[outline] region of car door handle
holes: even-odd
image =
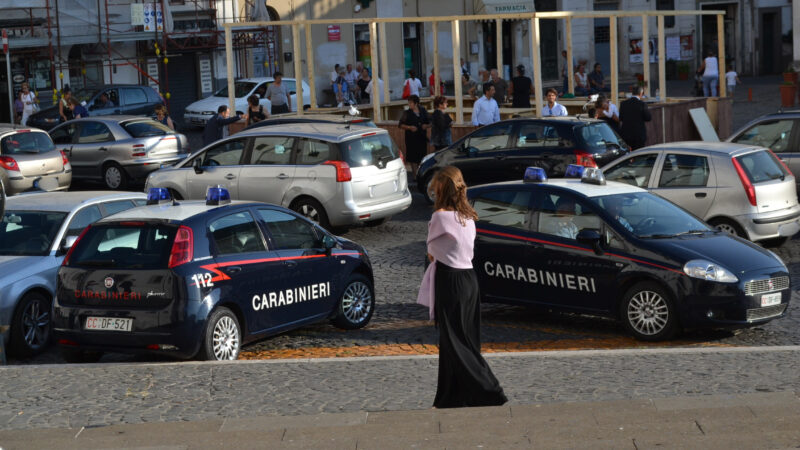
[[[105,147],[101,147],[97,149],[100,151],[105,151],[109,150]]]
[[[277,178],[282,180],[285,179],[289,178],[289,176],[283,173],[282,173],[278,175],[277,174]]]
[[[696,194],[695,192],[695,197],[698,198],[704,198],[708,195],[704,192],[697,192]]]
[[[296,267],[297,266],[297,262],[293,260],[285,260],[284,263],[288,268],[292,269]]]
[[[228,174],[224,177],[228,180],[232,180],[236,178],[236,176],[232,174]]]
[[[232,266],[224,269],[225,272],[231,274],[235,274],[241,271],[241,267],[237,266]]]

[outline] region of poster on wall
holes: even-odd
[[[680,37],[680,53],[681,59],[691,59],[694,57],[693,46],[693,35],[685,35]]]
[[[679,36],[667,36],[665,40],[665,51],[667,60],[681,60],[681,51],[680,40]]]
[[[341,37],[341,30],[339,25],[328,25],[327,27],[328,37],[328,41],[340,41]]]
[[[629,58],[630,63],[643,63],[643,52],[642,47],[643,43],[643,39],[630,39]],[[657,47],[655,39],[649,39],[649,57],[650,63],[655,63],[657,60]]]
[[[145,3],[143,8],[144,12],[144,31],[163,31],[163,19],[161,5],[160,3],[156,4],[149,3]]]

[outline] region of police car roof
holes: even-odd
[[[262,127],[254,128],[242,131],[236,134],[236,136],[270,136],[274,135],[287,136],[294,136],[325,140],[329,142],[343,142],[363,135],[372,134],[389,134],[384,129],[359,126],[353,126],[348,128],[345,124],[337,123],[321,123],[300,123],[284,124],[274,127]]]
[[[24,193],[6,198],[6,210],[54,211],[61,212],[68,212],[80,205],[85,204],[95,203],[118,200],[135,199],[146,199],[146,194],[132,192],[122,193],[114,191],[72,191],[68,192],[36,192]]]
[[[607,181],[605,185],[599,185],[581,182],[581,180],[576,178],[552,178],[547,181],[542,183],[534,183],[519,181],[515,181],[478,186],[475,188],[489,186],[512,185],[539,186],[554,186],[574,191],[587,197],[596,197],[610,195],[647,192],[647,190],[621,182]]]
[[[99,221],[99,223],[123,220],[153,220],[176,221],[182,221],[202,213],[210,211],[214,209],[232,205],[236,205],[253,204],[253,202],[241,201],[234,201],[221,205],[207,205],[204,199],[194,201],[181,201],[174,205],[170,202],[154,205],[148,205],[130,209],[109,216]]]

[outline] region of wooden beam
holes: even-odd
[[[429,91],[435,96],[443,95],[440,90],[440,84],[441,76],[440,72],[439,55],[438,27],[438,22],[432,22],[433,44],[433,53],[434,62],[433,60],[435,76],[434,81],[434,86],[429,86]],[[457,83],[460,80],[456,80]]]
[[[503,58],[502,51],[503,53],[502,44],[502,19],[496,19],[495,23],[496,27],[496,35],[495,39],[496,41],[495,45],[497,70],[500,78],[504,77],[503,76]]]
[[[642,19],[642,46],[643,68],[643,77],[645,90],[645,94],[648,98],[652,95],[650,77],[650,64],[649,60],[650,56],[649,41],[649,16],[643,14]]]
[[[381,97],[378,73],[378,63],[377,22],[370,22],[369,26],[370,34],[370,47],[372,71],[373,90],[371,95],[373,108],[373,121],[377,122],[381,121],[380,97]],[[384,85],[388,84],[388,80],[384,80]]]
[[[725,76],[726,72],[725,55],[725,45],[724,22],[724,18],[723,14],[717,15],[718,53],[718,66],[719,70],[718,93],[719,97],[725,97],[727,94],[727,89]]]
[[[539,19],[535,17],[530,20],[530,26],[531,48],[533,65],[534,85],[534,101],[536,109],[536,117],[542,117],[543,103],[542,80],[540,50],[540,40]]]
[[[666,81],[665,64],[666,60],[665,49],[664,20],[664,16],[660,15],[657,20],[658,32],[658,59],[659,81],[659,95],[660,99],[667,99]]]
[[[617,39],[618,35],[617,30],[617,17],[611,17],[609,22],[610,30],[610,68],[611,84],[610,95],[611,101],[615,104],[619,104],[619,93],[618,89],[619,85],[618,74],[618,44]]]
[[[311,24],[306,24],[305,27],[306,61],[307,62],[308,82],[310,89],[310,104],[311,108],[316,108],[318,107],[316,95],[316,90],[314,72],[314,55],[312,43]]]
[[[230,28],[225,28],[225,35],[226,57],[227,84],[228,92],[229,110],[231,114],[236,114],[235,103],[235,80],[233,56],[232,33]]]
[[[455,93],[454,91],[456,115],[455,122],[459,124],[464,123],[463,104],[463,93],[460,75],[460,25],[459,20],[451,20],[452,51],[454,80]]]
[[[300,41],[300,25],[296,24],[292,28],[293,47],[294,75],[296,82],[296,93],[295,106],[298,115],[303,115],[304,98],[302,78],[301,52]]]
[[[386,23],[381,23],[379,27],[380,58],[381,78],[383,79],[384,85],[383,99],[386,104],[390,104],[390,86],[388,57],[386,33]],[[387,115],[386,120],[389,120],[387,109]]]
[[[573,60],[572,37],[572,18],[567,16],[566,21],[566,45],[567,57],[565,63],[567,67],[568,93],[574,93],[574,69]]]

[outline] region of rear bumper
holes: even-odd
[[[800,206],[796,206],[792,208],[766,213],[750,214],[736,217],[737,221],[741,224],[746,231],[751,241],[757,241],[767,239],[785,237],[790,237],[800,232]]]
[[[38,179],[47,180],[51,179],[56,180],[58,187],[53,190],[66,190],[70,187],[72,178],[72,171],[63,171],[57,173],[39,176],[15,177],[8,176],[6,171],[3,177],[4,184],[6,188],[6,195],[13,195],[30,190],[34,188],[34,182]]]
[[[359,206],[353,201],[346,201],[343,208],[339,210],[332,209],[328,212],[331,225],[335,226],[352,225],[362,223],[368,221],[381,219],[398,214],[406,210],[412,204],[412,196],[406,187],[402,197],[391,201],[379,203],[367,206]]]

